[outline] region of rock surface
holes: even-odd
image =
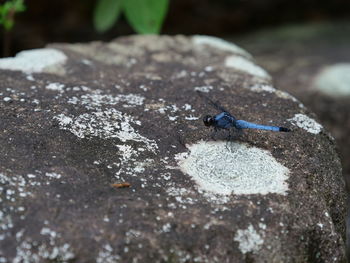
[[[350,23],[331,23],[288,26],[257,33],[244,37],[238,42],[254,54],[257,61],[266,68],[273,77],[274,81],[279,88],[286,91],[299,99],[319,116],[320,120],[336,139],[339,149],[344,169],[344,174],[350,186],[350,141],[348,137],[350,130],[350,86],[349,82],[350,70],[350,54],[349,50],[350,38]]]
[[[288,92],[298,98],[319,116],[321,122],[331,133],[335,137],[343,168],[343,175],[347,182],[347,190],[350,194],[350,141],[349,137],[350,129],[350,54],[349,50],[350,40],[350,24],[342,22],[287,26],[257,33],[244,37],[238,42],[254,54],[257,61],[266,68],[273,77],[274,81],[279,88]],[[350,260],[350,218],[348,214],[347,254]]]
[[[334,148],[334,141],[306,108],[290,94],[273,89],[269,74],[253,62],[247,52],[236,46],[215,38],[201,36],[189,37],[174,37],[137,36],[118,39],[114,42],[68,45],[52,45],[47,49],[27,52],[11,60],[0,60],[0,119],[1,148],[0,177],[1,188],[0,237],[1,262],[344,262],[344,227],[345,197],[340,164]],[[273,124],[293,128],[293,133],[276,133],[250,130],[229,144],[223,140],[206,141],[210,133],[202,123],[201,118],[205,113],[217,114],[195,91],[200,91],[217,100],[238,118],[260,123]],[[221,132],[217,138],[225,139],[227,135]],[[45,59],[39,57],[44,51]]]

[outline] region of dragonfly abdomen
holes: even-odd
[[[242,120],[237,120],[235,123],[235,127],[239,129],[256,129],[273,131],[280,132],[289,132],[290,130],[290,129],[282,127],[277,126],[273,126],[263,125],[253,123]]]

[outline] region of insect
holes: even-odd
[[[231,130],[231,128],[236,128],[240,133],[244,129],[253,129],[266,130],[278,132],[288,132],[292,131],[288,128],[276,126],[261,125],[246,121],[242,120],[238,120],[224,108],[217,103],[213,101],[208,97],[197,91],[198,94],[207,101],[215,108],[222,112],[214,116],[208,115],[204,116],[203,119],[205,126],[212,127],[215,129],[211,137],[214,139],[214,135],[219,129]],[[231,139],[231,132],[229,135],[229,139]]]
[[[127,182],[123,182],[121,183],[115,183],[111,185],[112,187],[117,188],[127,188],[131,186],[131,184]]]

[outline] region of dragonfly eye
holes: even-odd
[[[207,115],[203,117],[203,121],[205,125],[205,126],[209,126],[213,125],[213,120],[212,116],[208,115]]]

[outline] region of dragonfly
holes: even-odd
[[[205,115],[203,118],[204,125],[208,127],[213,127],[214,131],[211,137],[214,139],[214,135],[217,131],[222,129],[231,131],[230,130],[233,128],[237,129],[240,133],[244,129],[255,129],[272,131],[277,132],[290,132],[292,131],[288,128],[278,126],[274,126],[264,125],[254,123],[243,120],[238,120],[228,111],[217,103],[212,100],[208,97],[201,93],[202,92],[197,91],[197,93],[209,103],[213,107],[220,111],[220,113],[215,115]],[[232,134],[229,134],[230,139]]]

